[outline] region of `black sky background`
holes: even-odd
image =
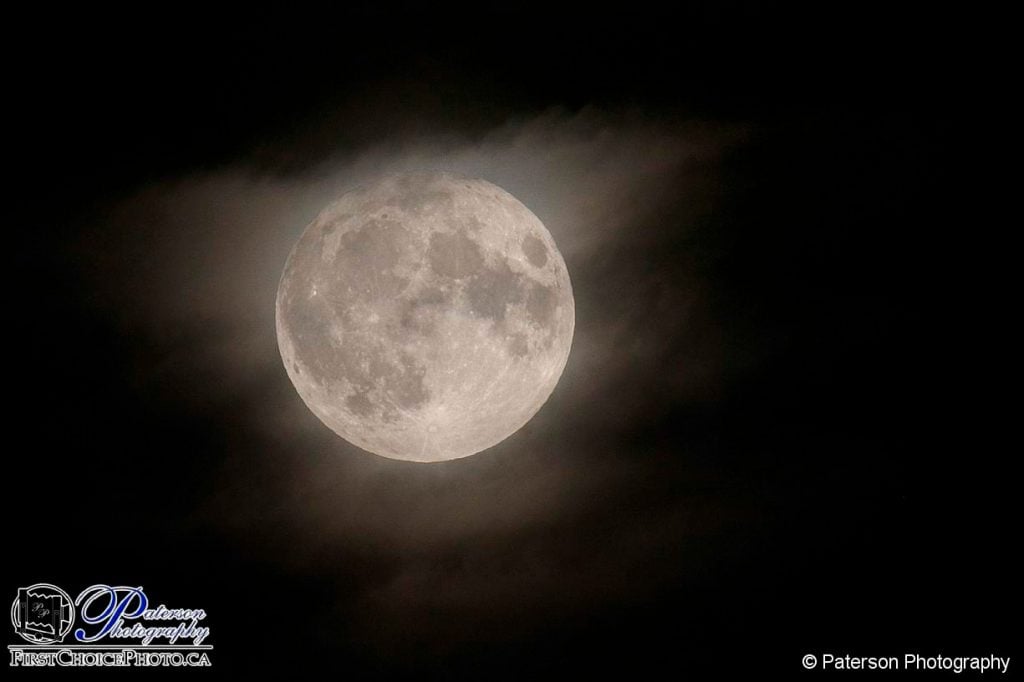
[[[965,195],[966,117],[978,86],[962,17],[933,10],[782,9],[737,2],[696,4],[670,11],[554,11],[550,6],[443,13],[411,5],[314,13],[288,9],[213,16],[176,9],[150,15],[14,15],[5,47],[13,278],[8,321],[12,383],[5,516],[11,544],[5,589],[46,581],[74,592],[94,583],[141,585],[167,604],[209,611],[215,674],[467,679],[609,674],[649,677],[664,669],[701,678],[756,674],[814,677],[799,666],[803,653],[1015,655],[1009,624],[1017,609],[1012,451],[997,438],[988,316],[995,307],[975,231],[976,207]],[[608,129],[614,140],[710,148],[632,192],[638,217],[570,271],[577,297],[577,365],[534,421],[502,446],[462,462],[417,468],[345,448],[302,409],[281,414],[301,423],[291,432],[260,420],[294,396],[281,367],[224,390],[245,369],[224,370],[204,352],[213,337],[236,338],[217,313],[184,328],[163,315],[203,254],[181,251],[180,218],[146,219],[169,206],[204,210],[187,183],[212,174],[306,184],[313,170],[386,147],[392,157],[421,140],[486,154],[501,130],[550,130],[554,141]],[[606,348],[623,347],[615,359],[587,354],[587,337]],[[613,178],[626,177],[636,159],[621,151]],[[219,311],[216,286],[196,285]],[[125,231],[125,210],[143,232]]]

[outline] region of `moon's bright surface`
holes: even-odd
[[[466,457],[501,442],[534,416],[553,392],[567,361],[574,331],[574,301],[566,265],[547,229],[529,209],[504,190],[486,181],[439,172],[393,175],[348,192],[321,212],[305,230],[288,258],[277,294],[276,321],[279,346],[286,370],[303,401],[333,431],[360,448],[389,458],[429,462]]]

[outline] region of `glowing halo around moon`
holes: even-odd
[[[530,210],[503,189],[485,181],[439,171],[389,176],[349,192],[323,210],[305,230],[287,260],[276,297],[276,323],[279,348],[287,372],[302,400],[319,419],[344,439],[370,452],[394,459],[431,462],[467,457],[503,441],[532,418],[551,395],[567,362],[574,330],[574,301],[566,265],[549,232]]]

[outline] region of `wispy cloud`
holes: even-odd
[[[662,452],[648,462],[622,457],[616,447],[636,424],[658,419],[660,406],[707,400],[720,382],[721,360],[716,327],[704,301],[705,285],[687,247],[718,200],[718,162],[723,149],[742,140],[743,130],[586,109],[512,120],[482,135],[402,136],[361,149],[327,154],[312,168],[281,170],[243,160],[225,167],[147,186],[105,210],[81,248],[91,255],[82,263],[98,309],[116,318],[123,333],[145,341],[135,363],[139,388],[186,405],[196,419],[222,419],[233,425],[211,491],[194,521],[289,571],[345,570],[346,561],[368,564],[357,600],[383,630],[399,628],[411,609],[425,614],[439,605],[457,611],[481,600],[511,605],[528,593],[583,604],[587,599],[624,598],[641,588],[627,578],[638,562],[650,562],[659,543],[676,553],[681,538],[708,530],[707,503],[694,498],[693,508],[630,498],[637,514],[620,513],[624,496],[649,483]],[[303,406],[280,365],[274,329],[274,301],[280,272],[292,245],[317,212],[346,189],[385,173],[422,168],[444,169],[487,179],[514,194],[545,223],[565,257],[576,296],[577,320],[573,351],[559,387],[535,419],[504,443],[466,460],[426,466],[386,460],[357,450],[332,434]],[[567,571],[577,577],[579,595],[556,595]]]

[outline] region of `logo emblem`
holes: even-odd
[[[35,644],[52,644],[61,642],[71,629],[75,619],[75,609],[72,601],[68,594],[56,586],[45,583],[38,583],[26,588],[19,588],[17,597],[11,605],[11,620],[17,633],[26,640]]]

